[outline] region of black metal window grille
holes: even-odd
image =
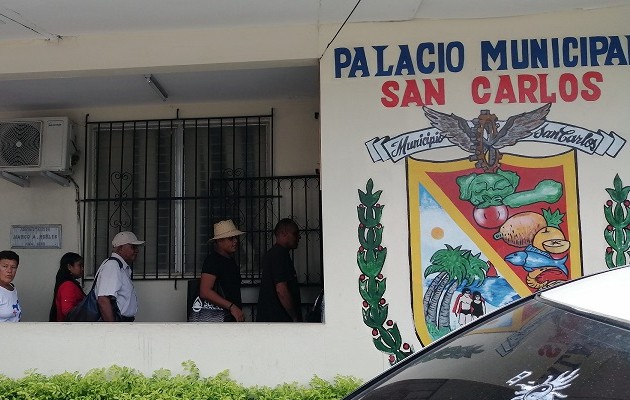
[[[323,283],[322,266],[321,213],[319,175],[276,177],[272,175],[273,137],[273,116],[261,116],[112,122],[88,122],[86,132],[86,154],[89,161],[86,167],[85,196],[84,252],[88,261],[87,275],[91,275],[111,250],[111,238],[119,231],[130,230],[146,241],[134,265],[134,279],[169,279],[198,277],[210,245],[207,240],[212,236],[214,222],[230,218],[246,233],[241,239],[237,261],[246,284],[259,284],[261,256],[273,243],[272,228],[281,217],[293,217],[298,224],[303,238],[298,249],[294,250],[294,260],[301,284],[318,286]]]

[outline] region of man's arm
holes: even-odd
[[[103,321],[108,322],[115,322],[114,312],[112,308],[110,296],[98,296],[97,300],[102,319]]]
[[[112,301],[116,301],[115,294],[121,289],[121,282],[119,276],[121,270],[118,264],[115,260],[106,260],[101,266],[97,273],[95,292],[97,296],[97,301],[101,315],[102,320],[106,322],[116,322]]]
[[[295,305],[293,304],[293,300],[289,290],[287,282],[279,282],[275,284],[276,292],[281,303],[284,308],[294,322],[299,322],[299,320]]]
[[[200,284],[199,297],[208,301],[224,309],[234,316],[235,319],[239,322],[243,322],[245,318],[244,314],[238,306],[220,295],[214,289],[216,280],[216,276],[212,274],[202,272],[200,280]]]

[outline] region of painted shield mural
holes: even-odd
[[[420,341],[424,345],[519,298],[582,275],[581,246],[577,188],[576,157],[577,151],[592,156],[616,157],[627,141],[614,132],[578,126],[560,121],[547,120],[553,104],[546,104],[532,110],[500,119],[488,110],[482,110],[472,119],[423,107],[424,114],[431,126],[390,136],[374,137],[364,143],[373,163],[406,161],[412,306],[416,332]],[[629,190],[617,175],[613,188],[606,189],[610,198],[603,207],[608,225],[604,234],[607,242],[606,261],[608,266],[623,265],[627,251],[626,230],[629,217],[624,210],[630,207]],[[451,147],[466,154],[465,158],[424,157],[423,154]],[[545,155],[519,153],[513,146],[522,142],[533,142]],[[375,338],[388,337],[366,320]],[[365,191],[358,193],[369,201],[371,179]],[[365,300],[363,310],[371,310],[370,302]],[[368,208],[363,199],[359,213]],[[557,154],[560,148],[569,148],[565,153]],[[363,244],[358,254],[366,255]],[[383,227],[379,223],[375,228],[379,233]],[[384,299],[379,299],[383,308],[387,305]],[[392,339],[393,348],[401,342]]]
[[[445,162],[424,161],[407,158],[407,170],[413,310],[416,329],[420,341],[425,345],[449,332],[521,297],[581,275],[581,257],[577,199],[575,150],[560,155],[538,158],[504,154],[493,160],[491,155]]]

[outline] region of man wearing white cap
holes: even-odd
[[[137,238],[133,232],[124,231],[117,234],[112,241],[113,251],[110,257],[103,262],[97,271],[95,292],[97,297],[102,320],[108,322],[113,322],[117,321],[128,322],[134,321],[138,306],[136,293],[131,278],[131,269],[130,265],[137,257],[139,250],[139,246],[145,243]]]

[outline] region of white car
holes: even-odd
[[[424,399],[487,400],[630,399],[630,267],[623,267],[572,281],[518,301],[459,330],[420,351],[364,385],[348,396],[345,400],[409,400]]]

